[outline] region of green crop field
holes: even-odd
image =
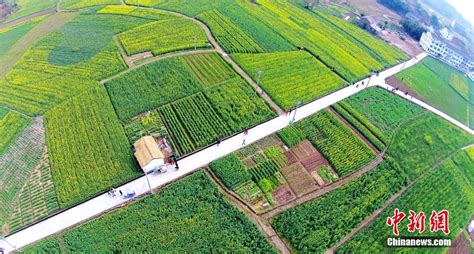
[[[207,53],[203,54],[193,54],[160,60],[143,66],[126,74],[111,80],[105,84],[113,105],[122,122],[127,122],[138,114],[161,107],[162,114],[170,130],[171,137],[179,155],[184,155],[213,142],[220,136],[224,137],[267,120],[276,115],[269,106],[241,79],[237,75],[216,53]]]
[[[387,200],[407,183],[407,179],[402,169],[393,161],[386,159],[374,169],[348,184],[336,189],[321,197],[290,209],[280,214],[273,218],[272,226],[291,244],[292,248],[299,252],[316,253],[322,253],[340,240],[362,221],[367,216],[383,205],[386,200]]]
[[[203,86],[207,88],[224,83],[225,82],[238,76],[227,63],[216,53],[194,54],[182,56],[188,66],[192,71]]]
[[[11,71],[6,74],[6,80],[0,80],[0,105],[4,105],[30,115],[38,115],[44,113],[53,106],[58,104],[82,91],[95,85],[98,81],[127,68],[121,57],[119,51],[112,38],[113,35],[150,21],[146,19],[115,15],[91,15],[83,14],[70,21],[61,28],[47,35],[35,43],[33,47],[28,50]],[[84,34],[91,34],[87,40],[82,39]]]
[[[309,54],[305,52],[297,51],[285,52],[252,55],[250,54],[236,54],[232,56],[240,66],[256,80],[260,83],[262,87],[279,106],[285,109],[293,108],[298,100],[304,103],[314,100],[338,89],[344,87],[343,81],[320,62]],[[262,71],[260,75],[256,72]]]
[[[228,83],[215,87],[204,92],[207,97],[216,111],[234,133],[263,122],[277,115],[255,92],[247,83],[239,78],[238,78],[228,82]]]
[[[209,164],[210,167],[227,187],[231,189],[235,189],[244,183],[250,180],[251,176],[244,165],[235,154],[230,154]]]
[[[20,114],[10,111],[4,117],[0,118],[0,155],[4,153],[8,147],[21,133],[26,126],[30,123],[30,119],[26,118]]]
[[[59,210],[59,208],[53,183],[52,181],[50,169],[46,165],[42,164],[43,165],[37,166],[17,197],[13,211],[10,216],[9,227],[10,232],[11,232],[23,226],[25,226],[45,217],[51,213]]]
[[[2,42],[0,45],[0,55],[4,54],[11,47],[22,37],[40,22],[46,17],[44,16],[36,18],[35,18],[18,24],[8,28],[0,29],[0,41]]]
[[[278,135],[287,146],[291,147],[299,143],[303,138],[307,138],[321,152],[338,174],[340,176],[346,175],[360,168],[375,159],[375,153],[360,138],[334,116],[331,112],[324,110],[313,115],[297,123],[293,126],[288,127],[278,132]]]
[[[155,55],[176,51],[191,49],[208,47],[207,37],[204,31],[199,25],[192,21],[181,18],[175,18],[171,19],[166,19],[145,24],[124,32],[118,36],[128,55],[131,55],[147,51],[151,51]],[[158,32],[150,32],[151,31],[160,31]]]
[[[366,75],[373,69],[378,70],[393,64],[402,59],[406,59],[405,55],[398,50],[358,28],[354,26],[321,13],[315,14],[301,8],[296,4],[282,0],[276,1],[262,0],[255,4],[250,2],[220,1],[207,1],[199,0],[191,2],[182,0],[161,1],[157,0],[128,0],[127,3],[149,6],[154,6],[179,12],[192,16],[196,16],[208,24],[211,30],[218,38],[228,52],[238,52],[235,50],[248,50],[242,52],[253,52],[283,50],[287,50],[296,46],[304,47],[319,57],[328,65],[332,67],[348,81],[354,81]],[[274,41],[279,41],[281,46],[270,45]],[[257,33],[255,28],[262,28],[262,34]],[[271,32],[265,28],[270,28],[275,31]],[[226,28],[221,26],[227,24]]]
[[[177,149],[176,153],[179,155],[187,154],[199,148],[216,141],[219,136],[227,136],[231,134],[230,130],[213,109],[202,93],[197,94],[189,97],[187,97],[161,107],[160,110],[163,115],[166,122],[170,129],[171,134]]]
[[[400,79],[431,105],[456,119],[462,123],[466,124],[473,119],[468,114],[468,108],[470,104],[474,104],[474,99],[469,100],[466,96],[466,91],[474,88],[474,83],[457,70],[441,62],[430,57],[424,60],[419,64],[412,67],[396,75],[396,77]]]
[[[349,241],[342,246],[337,252],[348,253],[355,251],[362,253],[406,252],[427,253],[445,253],[446,248],[419,248],[415,249],[411,248],[392,248],[388,249],[386,246],[386,239],[393,236],[392,227],[386,226],[386,217],[393,216],[394,208],[398,208],[408,216],[410,210],[417,212],[424,212],[426,217],[426,229],[423,234],[415,233],[409,233],[405,226],[409,223],[406,217],[399,225],[400,234],[407,237],[437,237],[455,239],[459,233],[459,229],[465,227],[471,217],[471,213],[474,208],[474,187],[474,170],[468,170],[474,168],[474,160],[469,158],[465,152],[460,152],[451,159],[445,162],[433,171],[418,181],[399,198],[393,203],[368,226],[358,233]],[[429,227],[429,218],[433,210],[438,211],[445,209],[449,211],[449,226],[451,233],[447,236],[440,232],[430,232]]]
[[[16,221],[11,221],[13,213],[23,186],[27,183],[31,175],[34,171],[42,157],[45,143],[45,136],[43,126],[43,122],[41,118],[36,118],[29,126],[25,128],[19,136],[11,143],[6,151],[0,155],[0,184],[1,188],[0,195],[0,225],[6,224],[9,229],[15,229],[17,225]]]
[[[412,103],[381,88],[370,88],[348,98],[340,103],[340,106],[348,112],[366,127],[385,144],[388,144],[400,125],[426,112],[426,111]]]
[[[105,84],[111,100],[118,115],[122,121],[126,121],[139,114],[192,94],[202,90],[198,80],[192,74],[181,58],[167,58],[141,67],[117,78],[113,79]]]
[[[131,179],[139,174],[126,136],[117,118],[104,87],[95,87],[54,108],[46,114],[46,131],[48,150],[51,162],[53,180],[57,193],[60,207],[64,208],[77,203],[93,195]]]
[[[63,9],[79,9],[87,7],[101,5],[116,4],[120,4],[120,0],[61,0],[60,4],[60,8]]]
[[[2,23],[6,23],[38,12],[49,9],[54,8],[56,5],[56,0],[7,0],[5,1],[10,3],[15,2],[18,6],[18,11],[14,12]]]
[[[233,24],[231,20],[216,10],[212,10],[199,15],[198,18],[204,21],[208,26],[212,28],[212,32],[216,39],[219,44],[223,47],[226,52],[233,53],[258,53],[264,51],[261,47],[241,30]]]
[[[199,172],[178,181],[167,187],[158,194],[140,200],[121,209],[105,215],[95,220],[50,238],[25,249],[25,253],[52,252],[59,252],[59,242],[68,251],[80,250],[86,252],[119,252],[125,250],[136,253],[149,252],[190,253],[203,252],[276,253],[276,251],[261,234],[255,225],[246,218],[244,214],[227,202],[209,177],[205,172]]]

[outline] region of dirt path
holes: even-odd
[[[281,253],[286,254],[290,252],[284,241],[280,237],[267,221],[259,217],[252,208],[248,206],[241,200],[239,196],[232,191],[228,189],[212,171],[208,168],[206,168],[207,171],[219,188],[222,193],[226,196],[227,200],[235,206],[240,210],[246,214],[246,217],[250,219],[257,227],[279,251]]]
[[[124,60],[129,67],[130,68],[110,77],[100,81],[101,85],[113,79],[123,75],[132,71],[146,64],[147,64],[160,60],[173,57],[187,55],[198,54],[203,53],[216,52],[216,50],[214,49],[199,49],[197,50],[193,50],[179,51],[160,55],[155,57],[151,57],[147,59],[142,61],[140,64],[136,64],[132,62],[128,63],[126,59],[130,59],[123,51],[123,54]]]
[[[431,172],[450,159],[456,154],[464,149],[459,149],[454,152],[450,154],[445,158],[439,161],[407,185],[401,189],[395,194],[386,201],[383,206],[375,211],[370,215],[364,219],[361,223],[348,234],[332,247],[324,253],[333,253],[341,246],[349,240],[361,230],[373,221],[404,193],[407,189],[411,188],[414,184]]]
[[[11,27],[23,22],[26,21],[45,15],[52,14],[58,12],[56,8],[57,7],[53,8],[42,11],[28,15],[12,21],[5,24],[0,25],[0,29],[3,29]]]
[[[335,189],[351,182],[355,179],[361,176],[374,168],[383,161],[383,155],[385,154],[381,153],[372,161],[367,165],[351,174],[342,178],[331,184],[327,185],[322,188],[309,193],[302,196],[296,199],[274,209],[270,211],[263,213],[261,216],[266,219],[270,219],[275,216],[289,209],[306,202],[317,198]]]
[[[135,64],[127,54],[126,54],[124,49],[117,36],[118,35],[114,35],[113,38],[116,45],[118,47],[122,57],[125,62],[129,68],[131,68],[135,67]]]
[[[46,18],[33,28],[21,38],[6,52],[0,58],[0,77],[4,75],[13,68],[16,63],[23,55],[35,42],[39,38],[61,27],[67,22],[71,20],[79,14],[78,12],[60,12]]]
[[[183,14],[178,12],[158,8],[146,7],[138,7],[136,8],[151,9],[155,9],[169,13],[186,19],[191,20],[196,23],[203,28],[211,45],[215,48],[216,52],[218,52],[226,62],[230,64],[232,68],[250,84],[256,92],[258,92],[263,99],[281,116],[284,112],[268,95],[262,88],[258,86],[256,82],[231,58],[222,48],[217,42],[210,30],[205,24],[197,19]]]

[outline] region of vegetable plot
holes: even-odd
[[[250,180],[252,176],[247,170],[245,166],[233,152],[232,154],[228,155],[209,164],[210,167],[228,188],[235,189],[242,184]]]

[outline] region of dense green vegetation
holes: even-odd
[[[233,78],[237,77],[237,75],[225,61],[216,53],[203,53],[199,54],[193,54],[182,56],[188,66],[192,71],[192,72],[201,83],[204,87],[208,88],[217,85],[221,84]]]
[[[298,252],[317,253],[322,253],[340,240],[362,221],[365,217],[371,214],[400,189],[407,184],[408,179],[402,169],[392,160],[386,159],[374,169],[346,185],[336,189],[319,198],[290,209],[280,214],[273,218],[272,226],[287,240],[290,242],[292,247]]]
[[[395,133],[400,125],[426,112],[420,107],[398,96],[396,96],[385,90],[380,88],[370,88],[351,96],[339,104],[368,129],[385,144],[387,145],[392,137]]]
[[[439,211],[445,209],[449,211],[449,221],[450,233],[448,237],[453,240],[459,233],[459,228],[463,228],[468,223],[471,213],[474,208],[474,187],[474,170],[468,170],[474,168],[474,158],[469,158],[465,152],[459,152],[451,159],[445,162],[427,175],[419,180],[398,199],[393,203],[367,227],[361,231],[339,249],[337,253],[350,253],[354,251],[368,253],[381,253],[389,251],[386,246],[386,238],[393,236],[392,228],[386,225],[386,218],[393,215],[394,208],[398,208],[408,216],[409,209],[418,212],[424,211],[426,218],[425,224],[427,228],[423,234],[415,233],[409,233],[404,226],[408,224],[407,217],[399,226],[400,234],[404,236],[417,237],[415,236],[432,237],[446,237],[442,232],[438,232],[434,233],[429,231],[429,218],[432,210]],[[419,248],[415,249],[411,248],[396,249],[390,248],[390,252],[411,252],[415,251],[418,253],[444,253],[446,249],[440,248]],[[436,185],[435,189],[432,185]]]
[[[468,111],[469,103],[474,104],[474,99],[469,100],[466,96],[466,91],[468,91],[470,86],[474,89],[474,83],[457,70],[433,58],[430,57],[425,59],[420,63],[396,75],[400,79],[431,105],[435,107],[456,119],[465,124],[469,121]]]
[[[209,164],[210,167],[227,187],[231,189],[235,189],[240,185],[251,179],[252,176],[250,175],[245,166],[239,159],[235,154],[230,154]]]
[[[320,151],[329,162],[339,176],[346,175],[359,168],[367,164],[375,158],[374,152],[357,136],[346,126],[336,118],[333,114],[326,110],[324,110],[298,122],[293,126],[288,127],[279,132],[278,135],[287,146],[291,147],[295,145],[305,137]]]
[[[410,169],[410,178],[414,178],[442,159],[459,149],[474,142],[474,137],[442,119],[432,114],[425,114],[425,115],[407,123],[397,132],[393,143],[388,150],[388,153],[396,159],[404,169]]]
[[[139,174],[135,164],[128,140],[117,118],[104,88],[97,86],[70,100],[54,108],[46,114],[46,131],[48,150],[51,162],[53,179],[57,194],[60,207],[64,208],[77,203],[97,193],[108,189],[132,178]]]
[[[181,18],[174,18],[170,19],[168,16],[164,16],[166,19],[145,24],[124,32],[118,36],[127,54],[131,55],[147,51],[151,51],[155,55],[176,51],[190,49],[207,47],[208,44],[206,35],[204,31],[199,25],[192,21]]]
[[[145,65],[124,75],[111,80],[105,84],[111,100],[118,115],[122,121],[126,121],[139,114],[192,94],[201,90],[201,86],[196,78],[190,72],[181,58],[168,58]]]
[[[263,122],[276,115],[276,114],[255,92],[246,82],[239,78],[231,81],[223,85],[205,91],[205,95],[211,103],[213,107],[219,115],[227,124],[234,133]]]
[[[216,39],[219,44],[223,47],[226,52],[233,53],[258,53],[264,50],[255,42],[241,30],[233,24],[231,20],[216,10],[211,10],[213,11],[208,11],[198,16],[198,18],[204,21],[208,26],[212,28],[212,32]]]
[[[18,24],[8,28],[0,29],[0,42],[1,40],[0,49],[0,55],[4,54],[12,46],[22,37],[27,33],[35,26],[44,19],[44,15],[43,17],[40,17],[29,20]]]
[[[31,121],[23,116],[10,110],[4,117],[0,117],[0,156],[8,147]]]
[[[116,211],[39,243],[25,250],[25,253],[52,252],[59,251],[58,240],[63,245],[67,252],[118,252],[126,250],[135,253],[151,252],[155,253],[162,252],[175,253],[192,252],[206,252],[275,253],[274,249],[259,231],[256,226],[249,221],[242,212],[224,200],[223,196],[205,172],[198,172],[167,187],[158,194],[143,199]]]
[[[199,148],[216,141],[218,137],[222,136],[223,137],[230,135],[231,131],[226,124],[226,123],[221,120],[202,93],[198,93],[198,94],[175,101],[160,108],[165,120],[170,128],[170,132],[174,141],[177,155],[181,155],[189,153]]]
[[[289,52],[284,52],[261,54],[252,55],[250,54],[236,54],[232,56],[236,61],[245,71],[251,75],[254,80],[258,81],[261,86],[279,106],[285,109],[293,108],[298,100],[304,103],[311,101],[343,87],[344,85],[342,80],[319,61],[306,52],[300,51],[291,51]]]
[[[85,90],[95,85],[97,81],[110,76],[126,68],[119,51],[112,38],[113,35],[150,21],[146,19],[115,15],[92,15],[82,14],[67,23],[61,28],[41,38],[27,51],[10,72],[6,74],[6,80],[0,80],[0,105],[5,105],[10,108],[32,115],[38,115],[44,113],[52,107]],[[84,34],[90,35],[87,40],[83,39]]]

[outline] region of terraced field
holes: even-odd
[[[3,23],[7,23],[26,16],[42,11],[49,9],[54,8],[56,4],[56,0],[16,0],[15,3],[19,6],[18,11],[15,12],[10,15]]]

